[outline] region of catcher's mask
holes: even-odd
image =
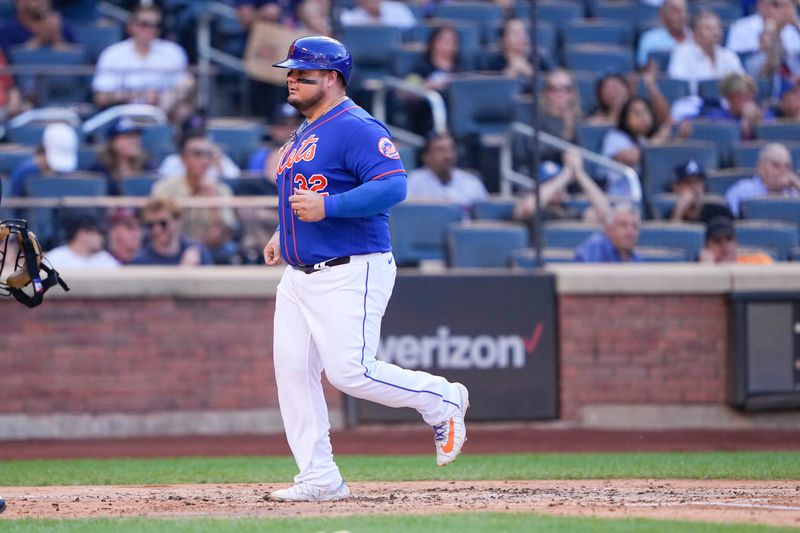
[[[70,289],[54,269],[43,262],[43,257],[41,247],[35,234],[28,229],[27,220],[7,220],[0,223],[0,295],[4,290],[5,296],[12,295],[20,302],[30,308],[35,307],[42,303],[45,292],[56,284],[60,285],[66,292]],[[4,271],[9,265],[13,265],[13,272],[4,278]],[[24,290],[29,284],[33,288],[27,292]],[[46,274],[45,278],[41,278],[41,272]]]

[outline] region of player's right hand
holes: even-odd
[[[264,259],[266,265],[271,266],[282,264],[282,259],[280,251],[280,239],[279,232],[275,232],[270,240],[266,245],[263,251]]]

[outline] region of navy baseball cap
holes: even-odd
[[[707,241],[730,237],[735,237],[735,228],[732,219],[726,216],[716,216],[708,222],[705,235],[705,240]]]
[[[706,175],[703,169],[697,161],[692,159],[676,167],[673,174],[673,184],[691,177],[698,177],[705,181]]]
[[[132,133],[141,133],[141,128],[129,117],[121,117],[114,120],[107,131],[107,135],[109,139],[113,138],[120,135]]]

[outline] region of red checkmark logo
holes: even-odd
[[[532,332],[531,336],[527,338],[524,338],[524,344],[526,353],[533,353],[536,349],[541,339],[543,332],[544,327],[543,323],[537,323]]]

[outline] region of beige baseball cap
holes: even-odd
[[[74,129],[66,123],[53,123],[47,125],[43,133],[42,144],[44,148],[45,158],[49,167],[56,172],[72,172],[76,170],[77,164],[78,136]]]

